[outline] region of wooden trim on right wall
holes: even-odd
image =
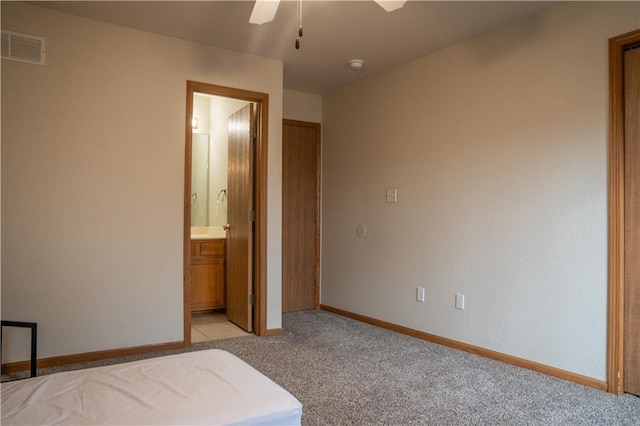
[[[383,328],[420,339],[456,349],[515,366],[527,369],[604,391],[607,389],[607,383],[603,381],[532,361],[458,341],[395,324],[322,304],[320,309]]]
[[[625,270],[624,257],[624,208],[625,204],[624,193],[624,145],[625,141],[624,106],[624,47],[640,42],[640,29],[613,38],[609,39],[609,138],[608,161],[609,178],[608,187],[608,328],[607,351],[607,391],[619,395],[623,393],[624,319],[624,274]]]

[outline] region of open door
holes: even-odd
[[[267,231],[266,220],[267,184],[269,101],[269,94],[187,80],[186,114],[185,119],[185,168],[183,210],[184,214],[183,259],[184,272],[183,293],[184,347],[191,345],[192,271],[191,257],[192,176],[194,100],[194,94],[217,96],[245,102],[239,105],[251,105],[243,111],[239,111],[229,121],[229,161],[227,173],[227,222],[232,226],[227,235],[227,259],[232,261],[227,264],[227,285],[226,314],[229,319],[244,329],[260,336],[279,334],[281,329],[267,330],[266,313],[267,298],[266,289],[267,273],[266,251]],[[250,305],[250,297],[255,301]]]
[[[248,104],[230,116],[228,123],[228,193],[227,216],[228,220],[227,241],[227,295],[226,314],[228,319],[240,327],[249,332],[253,331],[253,238],[255,214],[253,189],[254,185],[253,143],[255,133],[253,129],[254,117],[253,104]]]

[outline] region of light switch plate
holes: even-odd
[[[455,297],[455,305],[456,309],[463,310],[464,310],[464,294],[456,294]]]
[[[386,191],[386,202],[389,203],[397,203],[397,189],[395,188],[387,188]]]

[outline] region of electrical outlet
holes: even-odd
[[[456,294],[455,297],[455,308],[460,310],[464,310],[464,305],[465,299],[464,294]]]
[[[425,300],[425,288],[419,287],[418,286],[416,293],[416,300],[419,302],[424,302]]]

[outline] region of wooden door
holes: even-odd
[[[625,208],[625,261],[624,284],[625,288],[624,327],[624,391],[640,396],[640,46],[634,49],[628,50],[624,53],[625,121]]]
[[[283,312],[295,311],[315,308],[319,302],[318,298],[319,288],[319,239],[320,133],[320,124],[289,120],[283,120],[283,164],[282,168],[283,178],[283,212],[282,223],[283,235],[282,272],[283,276],[282,307]]]
[[[253,330],[253,313],[250,297],[253,293],[253,226],[254,204],[253,187],[254,177],[252,124],[254,123],[253,104],[249,104],[230,116],[228,123],[228,180],[227,215],[229,227],[227,234],[227,303],[226,314],[228,319],[248,332]]]

